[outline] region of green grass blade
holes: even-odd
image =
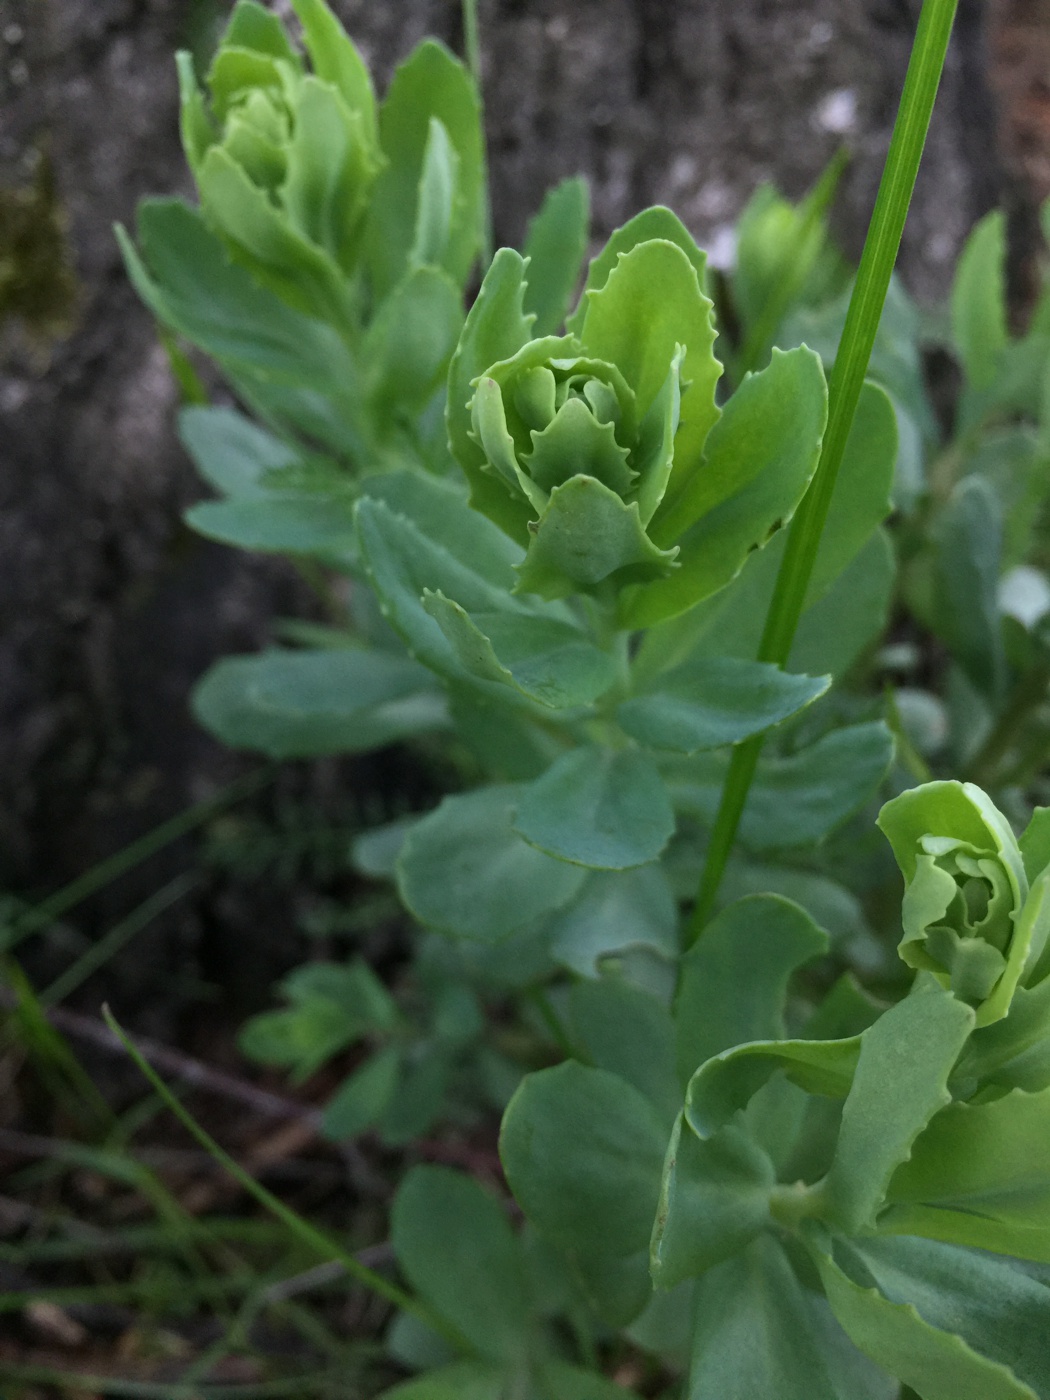
[[[125,918],[119,922],[53,981],[39,996],[40,1006],[50,1008],[62,1001],[120,951],[156,917],[181,899],[202,882],[199,872],[188,872],[178,876],[146,899]]]
[[[853,418],[863,384],[908,211],[957,8],[957,0],[924,0],[891,143],[829,386],[829,421],[814,479],[793,521],[758,654],[760,660],[784,665],[789,656]],[[694,942],[710,917],[763,745],[762,735],[737,746],[731,760],[686,941]]]
[[[108,1026],[119,1039],[132,1059],[165,1104],[194,1138],[238,1183],[249,1194],[285,1225],[292,1235],[323,1258],[338,1260],[350,1277],[397,1308],[411,1314],[461,1352],[472,1354],[473,1348],[450,1323],[423,1303],[362,1263],[335,1241],[293,1211],[246,1172],[197,1122],[144,1057],[107,1007],[103,1006],[103,1016]]]
[[[47,927],[80,902],[227,807],[256,793],[272,781],[276,772],[275,766],[267,766],[239,779],[211,797],[186,809],[98,864],[18,917],[6,928],[0,927],[0,950],[11,951],[27,937]]]

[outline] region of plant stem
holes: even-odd
[[[462,0],[462,9],[464,40],[467,62],[476,88],[481,119],[482,141],[482,201],[480,239],[480,256],[483,271],[488,268],[493,256],[493,237],[491,200],[489,183],[480,37],[478,17],[478,0]]]
[[[793,520],[758,654],[759,660],[784,666],[789,657],[839,470],[872,351],[908,211],[957,8],[957,0],[924,0],[895,126],[829,386],[829,419],[815,476]],[[762,734],[736,747],[728,770],[686,942],[694,943],[711,914],[763,745]]]

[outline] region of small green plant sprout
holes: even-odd
[[[190,53],[178,55],[184,149],[199,192],[199,208],[176,199],[148,199],[138,209],[139,252],[122,229],[118,233],[131,279],[164,328],[215,358],[239,398],[283,438],[322,448],[344,465],[375,471],[393,460],[443,470],[449,463],[444,441],[427,430],[426,410],[439,425],[445,372],[463,320],[463,289],[476,263],[482,239],[484,190],[480,105],[473,80],[459,61],[437,41],[426,40],[400,65],[382,102],[377,103],[368,66],[323,0],[294,0],[306,54],[299,51],[276,15],[255,0],[238,0],[201,89]]]
[[[974,784],[943,780],[900,795],[884,807],[877,821],[889,840],[906,882],[900,955],[910,967],[928,971],[977,1012],[977,1025],[987,1025],[1007,1016],[1016,987],[1040,980],[1050,924],[1050,871],[1047,867],[1045,808],[1040,810],[1019,843],[1006,819]]]

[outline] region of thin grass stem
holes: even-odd
[[[27,937],[49,926],[79,903],[226,808],[255,794],[273,781],[276,771],[275,766],[266,766],[237,780],[211,797],[186,809],[90,869],[12,921],[7,929],[0,928],[0,948],[10,952]]]
[[[441,1336],[459,1351],[472,1354],[474,1349],[452,1324],[419,1300],[361,1262],[334,1240],[305,1220],[266,1189],[236,1162],[203,1128],[168,1088],[106,1006],[103,1010],[104,1019],[111,1030],[121,1041],[131,1058],[165,1104],[192,1136],[238,1183],[243,1189],[286,1226],[291,1235],[326,1259],[339,1260],[351,1278],[397,1308],[414,1316],[427,1327]]]
[[[924,0],[893,134],[829,386],[829,419],[813,481],[792,521],[757,659],[783,666],[788,661],[853,419],[870,359],[914,187],[957,7],[957,0]],[[688,947],[698,938],[713,911],[724,870],[733,846],[765,738],[760,735],[736,747],[731,758],[686,939]]]

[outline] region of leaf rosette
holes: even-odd
[[[552,597],[593,590],[607,582],[639,582],[666,575],[673,568],[677,549],[661,550],[645,532],[663,496],[673,461],[674,439],[679,425],[684,347],[675,346],[661,390],[640,423],[638,396],[616,365],[588,355],[585,347],[572,336],[531,341],[515,357],[494,366],[478,380],[471,408],[473,432],[486,457],[489,470],[535,511],[532,546],[520,574],[520,589]]]
[[[1016,989],[1041,980],[1050,921],[1050,868],[1026,869],[1025,854],[1008,822],[982,790],[969,783],[940,780],[904,793],[884,805],[877,822],[887,837],[906,882],[902,913],[904,935],[897,951],[910,967],[932,973],[940,983],[976,1010],[978,1027],[1006,1017]]]
[[[660,509],[699,462],[707,436],[720,415],[713,396],[721,367],[713,355],[712,304],[702,291],[703,257],[673,216],[664,210],[656,227],[675,236],[635,239],[630,230],[593,263],[587,288],[563,335],[531,336],[533,317],[522,312],[529,265],[508,248],[497,254],[465,331],[450,380],[449,430],[453,449],[471,480],[473,502],[528,547],[516,589],[553,599],[581,592],[612,602],[621,588],[665,578],[678,568],[675,541],[660,538]]]
[[[296,0],[312,71],[291,43],[277,17],[252,0],[238,1],[206,77],[207,95],[199,88],[189,53],[178,55],[183,143],[206,217],[241,262],[301,310],[329,312],[346,297],[345,280],[358,264],[371,186],[384,161],[378,143],[375,99],[367,66],[322,0]]]

